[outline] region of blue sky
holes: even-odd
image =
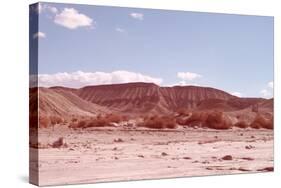
[[[273,67],[273,17],[232,15],[228,14],[200,13],[193,12],[127,8],[64,4],[42,3],[37,11],[39,18],[39,33],[34,33],[34,39],[39,39],[39,73],[46,86],[56,85],[54,84],[78,87],[89,84],[115,83],[133,81],[151,81],[164,86],[179,85],[196,85],[213,87],[247,97],[254,96],[272,97]]]

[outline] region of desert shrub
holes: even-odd
[[[273,118],[267,119],[260,114],[258,113],[255,118],[253,122],[251,123],[250,127],[255,129],[264,128],[269,129],[273,129]]]
[[[180,125],[186,125],[191,127],[196,126],[204,126],[205,124],[206,118],[207,120],[208,113],[204,112],[199,112],[193,111],[195,112],[192,112],[190,117],[183,117],[177,118],[177,123]]]
[[[73,117],[71,120],[71,122],[77,122],[78,120],[78,118]]]
[[[244,121],[239,121],[233,125],[236,127],[242,128],[246,128],[250,126]]]
[[[179,116],[184,116],[189,115],[189,111],[185,108],[180,108],[176,111]]]
[[[122,117],[120,115],[116,114],[108,114],[107,116],[106,114],[105,120],[106,118],[108,122],[119,123],[122,121]]]
[[[48,116],[39,116],[39,127],[42,128],[47,128],[51,123],[51,122]]]
[[[217,129],[228,129],[232,127],[231,121],[230,121],[229,117],[223,114],[223,112],[218,112],[214,111],[216,112],[209,113],[207,118],[206,121],[206,125],[208,128]]]
[[[155,115],[153,116],[145,117],[144,120],[139,126],[141,126],[154,129],[161,129],[166,128],[173,129],[177,127],[176,121],[173,117],[167,116],[159,116]]]
[[[63,122],[63,119],[61,117],[57,116],[51,116],[49,117],[52,125],[59,124]]]
[[[106,118],[101,116],[99,116],[95,118],[91,118],[91,119],[87,121],[87,123],[86,127],[103,127],[108,125],[109,124]]]
[[[85,128],[87,123],[86,120],[80,120],[79,122],[78,120],[77,127],[80,128]]]

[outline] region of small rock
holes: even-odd
[[[246,146],[245,145],[245,149],[249,149],[256,148],[254,146],[250,145]]]
[[[251,161],[254,160],[253,158],[249,157],[244,157],[240,159]]]
[[[274,171],[274,167],[266,167],[264,168],[256,170],[259,171],[268,171],[269,172]]]
[[[167,156],[168,154],[164,152],[162,152],[161,155],[163,156]]]
[[[138,157],[143,158],[145,157],[142,155],[138,155]]]
[[[188,157],[183,157],[183,159],[190,160],[192,158]]]
[[[116,139],[114,139],[114,142],[125,142],[120,138]]]
[[[232,160],[234,158],[230,155],[225,155],[227,156],[222,157],[222,160]]]

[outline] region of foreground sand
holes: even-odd
[[[154,130],[144,129],[138,130],[119,128],[97,128],[81,130],[71,130],[65,127],[60,127],[53,129],[41,129],[39,132],[39,141],[42,147],[39,151],[39,181],[41,185],[71,184],[126,180],[167,178],[189,176],[215,175],[218,174],[231,174],[255,172],[270,171],[273,166],[273,131],[262,129],[258,130],[250,129],[213,130],[209,129],[196,129],[184,128],[173,130]],[[66,144],[63,148],[53,148],[49,145],[60,137],[63,137]],[[231,155],[231,157],[222,158],[227,155]],[[38,149],[31,148],[33,151]]]

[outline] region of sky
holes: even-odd
[[[134,82],[152,82],[162,86],[187,85],[197,85],[217,88],[238,96],[247,97],[260,97],[271,98],[273,91],[273,48],[274,44],[273,31],[274,17],[237,15],[179,11],[173,11],[149,9],[127,8],[70,4],[42,3],[37,6],[31,7],[31,25],[39,15],[39,28],[31,29],[30,38],[38,42],[38,62],[39,85],[48,87],[56,85],[79,88],[88,85],[108,84]]]

